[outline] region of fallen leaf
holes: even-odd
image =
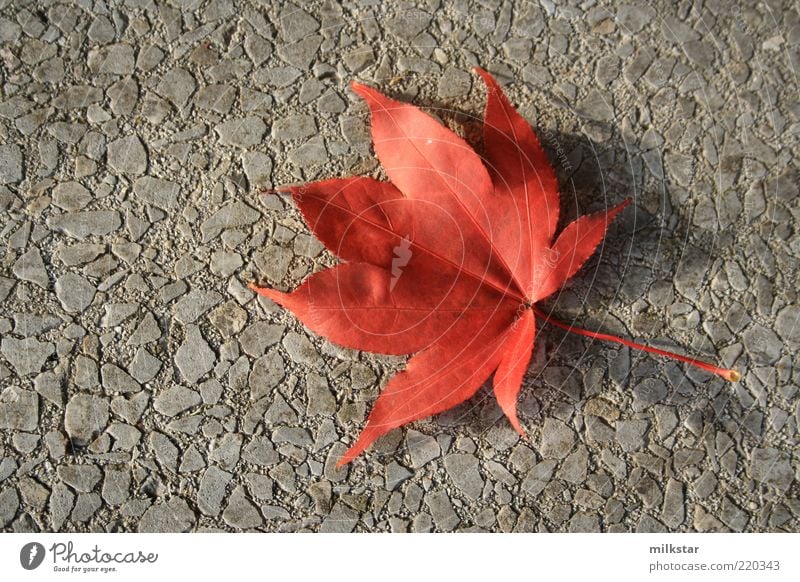
[[[369,104],[374,150],[390,181],[361,177],[334,179],[280,189],[290,193],[315,236],[344,262],[309,276],[292,294],[254,285],[250,287],[294,313],[309,329],[344,347],[385,354],[412,355],[405,368],[390,380],[374,404],[362,434],[338,461],[338,467],[352,460],[380,436],[409,422],[447,410],[469,399],[492,374],[496,400],[515,429],[524,436],[517,414],[517,396],[532,353],[537,318],[581,335],[618,342],[628,346],[688,362],[735,382],[738,373],[609,335],[576,328],[554,320],[535,305],[558,290],[597,249],[614,217],[629,203],[628,199],[607,210],[576,219],[555,236],[560,204],[556,175],[534,131],[512,106],[494,79],[486,71],[478,70],[488,89],[484,128],[485,159],[481,159],[462,138],[416,107],[389,98],[364,84],[352,83],[353,90]]]

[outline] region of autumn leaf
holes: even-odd
[[[585,336],[608,340],[689,363],[736,382],[737,372],[608,335],[576,328],[552,319],[535,305],[558,290],[597,249],[614,217],[628,205],[628,199],[605,211],[578,218],[556,235],[560,202],[556,176],[534,131],[512,106],[493,77],[478,68],[488,90],[484,129],[485,159],[481,159],[466,142],[428,114],[411,105],[388,98],[373,88],[354,82],[351,87],[369,104],[374,150],[390,181],[379,181],[365,176],[333,179],[281,189],[290,193],[315,236],[344,262],[309,276],[292,294],[251,284],[251,288],[293,312],[308,328],[341,346],[383,354],[412,355],[405,368],[391,379],[376,400],[361,435],[337,462],[339,466],[355,458],[380,436],[409,422],[447,410],[469,399],[491,375],[498,404],[516,430],[525,435],[517,416],[517,399],[534,343],[537,319]]]

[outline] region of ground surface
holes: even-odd
[[[305,3],[184,0],[61,3],[0,0],[0,243],[3,249],[0,283],[0,528],[15,531],[308,530],[331,531],[796,531],[800,528],[798,352],[798,175],[800,16],[792,2],[692,2],[621,5],[506,1]],[[568,217],[632,197],[636,204],[610,232],[606,245],[549,308],[564,319],[699,354],[746,371],[742,383],[730,384],[675,364],[542,328],[521,396],[521,416],[531,442],[518,440],[487,389],[454,411],[394,432],[346,470],[334,471],[334,459],[354,440],[380,387],[404,361],[341,350],[305,331],[290,314],[243,288],[254,276],[285,290],[334,260],[312,237],[287,199],[258,196],[260,186],[378,171],[367,138],[365,107],[346,87],[355,78],[437,111],[452,126],[474,136],[485,93],[470,68],[484,65],[506,83],[510,97],[539,129],[559,172]]]

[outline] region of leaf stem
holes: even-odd
[[[533,306],[534,313],[539,318],[548,323],[572,333],[587,337],[614,342],[639,350],[667,357],[693,365],[708,372],[715,374],[731,382],[738,382],[741,378],[741,374],[734,369],[726,369],[718,367],[704,361],[652,347],[604,333],[595,332],[571,326],[549,316],[538,307]]]

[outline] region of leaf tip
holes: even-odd
[[[365,99],[369,98],[374,90],[370,87],[357,81],[353,80],[350,84],[352,90],[360,96]]]
[[[631,204],[632,200],[631,198],[625,198],[625,199],[614,207],[611,211],[612,212],[614,216],[615,215],[620,212],[624,209],[629,205]]]
[[[261,193],[267,195],[293,195],[304,186],[302,184],[287,184],[274,187],[275,188],[265,189],[261,190]]]
[[[360,455],[367,446],[360,446],[360,438],[357,442],[343,453],[336,462],[335,467],[336,470],[340,470],[353,461],[356,457]]]
[[[477,66],[473,67],[473,71],[479,75],[482,78],[487,89],[490,93],[494,91],[496,92],[500,90],[496,80],[489,72],[484,69]]]
[[[632,198],[625,198],[624,200],[606,212],[607,224],[609,223],[632,202]]]
[[[273,300],[273,301],[277,300],[279,296],[283,295],[282,293],[268,288],[259,286],[256,282],[251,282],[247,284],[247,288],[255,293],[259,295],[265,296]]]
[[[722,375],[725,379],[731,382],[739,382],[741,379],[741,373],[734,369],[724,370],[724,372]]]
[[[249,282],[247,288],[259,295],[266,297],[277,303],[278,303],[291,310],[293,304],[291,300],[291,294],[287,294],[276,290],[265,287],[261,287],[254,282]]]
[[[530,437],[521,426],[518,419],[514,418],[516,419],[512,423],[513,427],[519,435],[522,440],[530,442]]]

